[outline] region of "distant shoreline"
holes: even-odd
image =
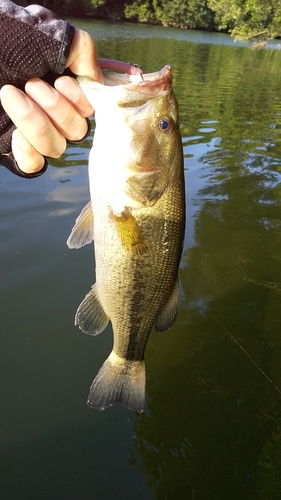
[[[85,20],[89,21],[92,20],[116,23],[128,23],[138,25],[155,26],[178,29],[182,30],[199,31],[213,33],[222,33],[227,34],[231,36],[228,30],[218,29],[214,26],[206,27],[208,28],[202,27],[193,27],[177,25],[171,25],[155,21],[155,22],[150,21],[144,22],[139,21],[132,19],[127,18],[118,16],[114,17],[114,16],[89,15],[88,15],[85,14],[80,16],[76,15],[70,15],[72,16],[66,15],[62,16],[65,20],[70,19]]]

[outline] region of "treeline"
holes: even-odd
[[[31,3],[39,3],[63,16],[89,16],[100,19],[125,20],[183,28],[212,30],[228,32],[237,39],[248,40],[267,40],[281,36],[281,0],[78,0],[38,0],[31,2],[24,0],[14,0],[25,6]]]

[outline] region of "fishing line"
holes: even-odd
[[[208,310],[208,312],[213,318],[228,335],[248,358],[251,362],[267,380],[274,388],[281,395],[281,391],[270,378],[262,369],[257,363],[248,353],[242,346],[234,336],[229,331],[215,315],[211,310]],[[189,286],[185,279],[181,276],[180,277],[180,278],[196,298],[196,299],[200,299],[199,298],[192,288]]]

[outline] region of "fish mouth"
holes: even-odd
[[[166,65],[158,72],[150,73],[141,75],[142,79],[141,81],[135,84],[138,90],[144,89],[155,90],[167,90],[171,88],[172,82],[172,69],[170,65]]]
[[[165,65],[160,71],[144,74],[140,67],[131,63],[126,63],[121,61],[108,59],[99,59],[99,63],[102,70],[107,71],[122,72],[119,74],[115,74],[113,79],[112,73],[104,73],[105,80],[105,84],[114,85],[122,84],[127,90],[136,91],[147,94],[157,94],[158,92],[170,89],[172,84],[172,69],[170,65]]]

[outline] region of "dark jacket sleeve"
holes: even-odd
[[[63,73],[75,30],[71,24],[58,18],[55,14],[41,6],[34,5],[24,8],[16,5],[9,0],[0,0],[0,88],[6,84],[11,84],[23,90],[26,82],[33,77],[39,77],[50,82],[54,81],[55,77]],[[0,102],[0,163],[8,168],[14,173],[23,177],[35,177],[46,171],[46,166],[37,174],[27,175],[19,170],[13,158],[11,151],[11,136],[15,127],[2,107]]]

